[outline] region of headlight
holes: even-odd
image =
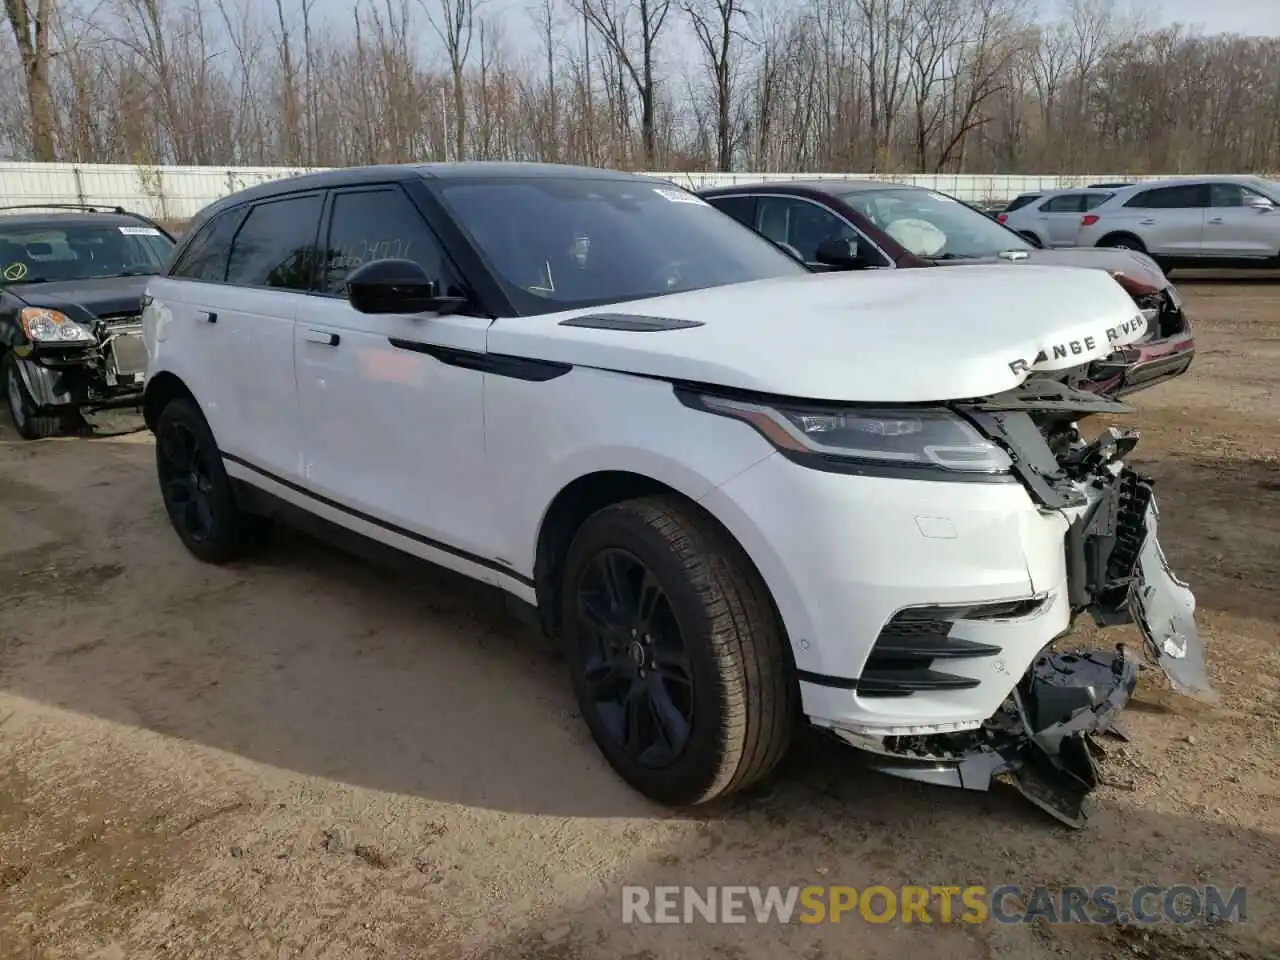
[[[96,338],[91,330],[72,320],[60,311],[43,308],[23,308],[20,313],[20,321],[27,336],[34,342],[95,342]]]
[[[949,411],[940,409],[885,409],[776,405],[768,405],[703,395],[698,398],[704,409],[747,422],[784,453],[816,455],[828,459],[886,467],[894,466],[968,474],[1004,474],[1013,466],[1008,455],[964,420]]]

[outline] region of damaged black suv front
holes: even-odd
[[[1140,658],[1120,644],[1104,649],[1077,648],[1065,635],[1041,652],[994,715],[975,730],[877,738],[840,732],[844,739],[874,754],[873,766],[885,773],[936,784],[986,791],[997,776],[1008,777],[1027,798],[1066,824],[1080,828],[1087,820],[1085,797],[1101,783],[1106,738],[1128,739],[1115,718],[1135,691],[1142,659],[1161,669],[1175,691],[1206,702],[1217,699],[1206,674],[1204,650],[1194,619],[1195,600],[1189,588],[1172,573],[1157,538],[1159,516],[1151,480],[1123,462],[1138,441],[1137,430],[1109,426],[1087,441],[1080,426],[1090,416],[1133,413],[1129,406],[1052,379],[1031,379],[1005,394],[954,405],[952,409],[1008,453],[1013,470],[1043,514],[1059,514],[1065,521],[1064,551],[1071,618],[1086,616],[1102,627],[1136,623],[1143,643]],[[962,639],[964,625],[1010,623],[1034,614],[1039,598],[1009,608],[906,610],[890,626],[900,635],[892,641],[894,664],[884,663],[900,678],[915,674],[940,684],[954,658],[1000,657],[1000,648]]]
[[[0,377],[13,423],[22,438],[39,439],[79,425],[84,414],[107,409],[139,406],[147,358],[140,321],[147,278],[157,274],[174,247],[174,239],[154,221],[118,208],[106,213],[87,207],[53,208],[41,206],[0,208]]]

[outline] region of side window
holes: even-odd
[[[410,200],[399,188],[390,187],[371,190],[353,190],[336,193],[332,199],[329,233],[324,249],[321,292],[342,295],[346,278],[353,269],[373,259],[400,258],[415,261],[434,279],[439,279],[447,288],[450,278],[446,277],[445,259],[439,242]]]
[[[708,198],[708,202],[720,210],[746,226],[754,228],[755,220],[756,201],[754,197],[720,196]]]
[[[1019,209],[1039,199],[1040,194],[1023,194],[1014,198],[1007,207],[1004,212],[1009,213]]]
[[[1089,194],[1082,195],[1083,199],[1082,211],[1089,211],[1101,205],[1115,195],[1113,194]]]
[[[1206,206],[1208,192],[1204,185],[1189,185],[1154,189],[1146,191],[1130,201],[1126,206],[1140,206],[1156,209],[1197,209]],[[1145,199],[1144,203],[1137,203],[1138,199]]]
[[[1085,195],[1077,194],[1067,194],[1052,197],[1039,207],[1040,211],[1057,213],[1072,212],[1082,211]]]
[[[1211,183],[1209,187],[1209,206],[1214,207],[1243,207],[1247,198],[1251,196],[1262,196],[1254,191],[1235,183]]]
[[[241,209],[233,209],[218,214],[203,225],[168,273],[170,277],[207,282],[221,282],[225,279],[231,246],[237,227],[245,212]]]
[[[231,250],[226,279],[228,283],[244,286],[276,288],[299,291],[310,291],[315,263],[315,245],[322,205],[321,193],[262,202],[252,208],[236,235]]]
[[[831,212],[811,202],[786,198],[771,197],[759,199],[759,232],[778,242],[787,243],[798,251],[806,262],[816,262],[818,248],[824,241],[844,239],[862,240],[855,229]]]

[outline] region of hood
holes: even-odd
[[[990,264],[1022,266],[1035,265],[1054,265],[1084,267],[1122,273],[1160,291],[1170,285],[1160,267],[1147,255],[1137,251],[1115,248],[1078,247],[1078,248],[1038,249],[1019,251],[1016,259],[996,256],[973,259],[946,261],[935,261],[938,266],[956,266]]]
[[[1147,325],[1124,290],[1104,271],[1032,266],[1017,269],[981,264],[965,270],[897,270],[820,274],[731,285],[584,310],[496,321],[490,329],[488,347],[491,352],[800,398],[850,402],[926,402],[979,397],[1012,389],[1036,371],[1063,370],[1101,358],[1141,336]],[[584,318],[605,314],[684,321],[680,328],[627,330],[583,326]],[[573,317],[579,325],[562,324]]]
[[[69,306],[78,306],[95,316],[125,313],[141,313],[141,300],[150,276],[131,276],[47,282],[36,284],[9,283],[5,288],[8,292],[24,301],[27,305],[55,309],[63,309]]]

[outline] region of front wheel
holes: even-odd
[[[16,430],[23,439],[32,440],[44,439],[58,434],[64,425],[61,417],[41,414],[22,377],[17,358],[10,352],[6,352],[0,362],[0,374],[4,380],[7,405]]]
[[[173,528],[188,550],[201,561],[218,564],[239,558],[260,542],[267,529],[267,520],[240,511],[213,436],[205,419],[195,404],[186,399],[175,399],[166,405],[157,420],[155,433],[157,472],[164,504]]]
[[[743,789],[772,771],[790,744],[796,718],[798,693],[784,634],[761,579],[734,542],[708,518],[675,498],[656,496],[610,505],[591,516],[578,531],[567,554],[563,575],[561,621],[577,701],[594,740],[613,769],[634,788],[655,801],[675,805],[697,804]]]

